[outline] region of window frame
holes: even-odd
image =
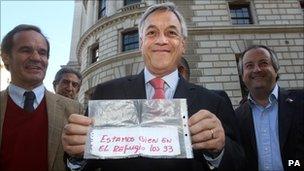
[[[124,7],[125,6],[130,5],[138,3],[141,3],[141,0],[123,0]]]
[[[133,30],[128,30],[121,32],[121,52],[125,52],[134,50],[138,50],[139,46],[139,34],[137,29],[131,29]],[[125,36],[131,35],[133,37],[130,37],[134,39],[134,36],[136,36],[137,33],[137,38],[136,40],[138,41],[133,41],[133,42],[131,41],[127,43],[125,43]],[[132,48],[126,49],[126,46],[133,45],[135,44],[135,48]],[[137,43],[137,48],[136,46]],[[132,35],[133,33],[134,35]]]
[[[94,43],[90,48],[90,64],[93,64],[99,61],[100,60],[99,55],[99,43]]]
[[[250,3],[229,3],[229,7],[230,17],[232,25],[249,25],[254,23],[253,21],[253,17],[252,15]],[[241,12],[242,16],[237,16],[238,13],[237,14],[236,10],[241,10]],[[246,8],[248,13],[246,14],[249,16],[245,16],[243,15],[247,13],[244,13],[243,8]],[[248,19],[248,23],[240,23],[237,21],[247,21]],[[234,13],[236,16],[233,16]],[[235,20],[236,22],[236,23],[234,22]]]
[[[102,17],[106,16],[106,6],[107,0],[99,0],[98,3],[98,19],[102,18]]]

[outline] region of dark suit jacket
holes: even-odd
[[[227,104],[227,105],[231,105],[232,106],[231,100],[230,99],[226,92],[223,90],[211,90],[221,96],[223,99],[224,97],[224,99]]]
[[[304,163],[304,130],[303,97],[303,91],[285,91],[279,88],[279,95],[278,99],[279,107],[278,114],[279,136],[279,140],[283,166],[285,170],[293,170],[299,167],[288,167],[288,160],[301,160],[302,170]],[[242,142],[245,152],[247,160],[247,170],[258,170],[258,162],[257,147],[254,127],[252,114],[252,110],[250,106],[248,101],[246,101],[236,109],[236,113],[238,121],[240,127]]]
[[[197,112],[201,109],[206,109],[217,115],[217,116],[221,121],[226,133],[225,151],[220,166],[221,169],[230,170],[237,170],[241,168],[242,161],[244,157],[243,149],[239,145],[239,136],[237,133],[235,114],[231,106],[225,105],[223,98],[208,90],[199,86],[187,82],[181,77],[180,77],[174,98],[186,98],[187,101],[189,117]],[[124,170],[149,170],[153,171],[162,170],[170,171],[173,170],[185,170],[189,171],[194,170],[210,170],[204,158],[201,151],[195,151],[194,153],[195,159],[155,159],[139,157],[137,158],[124,159],[106,160],[89,160],[86,169],[89,170],[98,167],[105,171],[109,170],[113,171],[115,170],[119,171]],[[98,85],[93,94],[92,99],[146,99],[144,76],[143,71],[139,75],[126,77],[111,81]]]

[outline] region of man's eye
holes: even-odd
[[[20,51],[24,53],[31,53],[32,51],[32,49],[28,48],[22,48]]]
[[[47,51],[45,50],[39,50],[39,55],[43,56],[47,56]]]
[[[249,69],[253,67],[253,64],[248,64],[244,66],[246,67],[244,68]]]
[[[169,35],[179,35],[174,31],[169,31]]]
[[[157,34],[154,32],[156,31],[149,31],[145,34],[149,36]]]
[[[79,84],[74,82],[72,84],[74,88],[78,88],[79,86]]]
[[[264,61],[265,62],[261,62],[260,65],[262,67],[268,66],[268,62]]]

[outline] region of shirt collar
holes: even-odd
[[[172,88],[177,86],[179,78],[178,74],[178,70],[177,69],[175,70],[171,73],[167,75],[166,75],[163,77],[162,78],[168,86]],[[151,72],[150,74],[150,72],[145,66],[144,72],[145,80],[145,84],[146,84],[153,79],[156,78]]]
[[[9,88],[8,86],[8,91],[11,98],[14,99],[23,99],[24,97],[24,92],[28,91],[28,90],[10,83]],[[45,88],[43,84],[41,84],[41,85],[37,87],[32,90],[35,94],[36,98],[35,97],[35,102],[38,103],[41,101],[44,96]]]
[[[275,86],[272,91],[268,98],[270,103],[271,101],[275,100],[278,100],[278,91],[279,89],[277,84],[275,84]],[[252,98],[251,94],[249,92],[248,99],[251,103],[252,104],[253,104],[257,105],[256,101]]]

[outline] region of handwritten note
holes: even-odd
[[[164,128],[158,127],[136,127],[134,128],[111,128],[95,129],[90,133],[91,141],[91,153],[102,158],[107,157],[115,157],[138,156],[140,155],[145,156],[174,156],[180,154],[180,147],[178,133],[178,129],[175,127],[168,127]]]

